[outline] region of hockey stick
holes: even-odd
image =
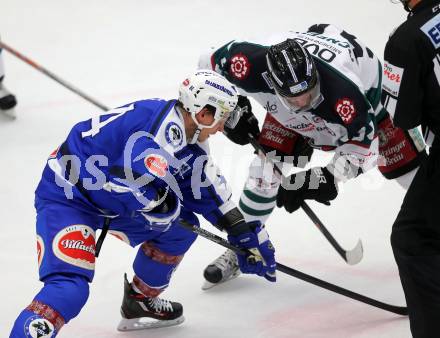
[[[35,62],[17,51],[2,41],[0,41],[0,48],[3,48],[13,55],[20,59],[26,63],[44,74],[63,86],[75,93],[94,105],[104,110],[108,110],[108,108],[97,101],[80,90],[62,79],[50,71]]]
[[[397,306],[381,302],[366,296],[357,293],[317,278],[294,269],[277,262],[277,270],[286,274],[317,286],[366,304],[400,315],[408,315],[407,307]],[[191,224],[180,218],[179,224],[186,229],[235,252],[238,254],[249,254],[245,250],[231,244],[226,240],[206,230]]]
[[[355,247],[350,250],[346,250],[340,246],[340,245],[320,220],[318,217],[308,205],[306,202],[303,202],[301,206],[303,210],[312,221],[314,224],[330,243],[333,247],[344,260],[350,265],[354,265],[358,263],[362,260],[363,256],[363,248],[362,241],[359,239]],[[269,157],[267,157],[264,149],[258,142],[251,133],[248,134],[251,144],[255,150],[264,156],[270,161]],[[282,177],[283,175],[282,171],[276,164],[272,162],[275,171]]]

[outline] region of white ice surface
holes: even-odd
[[[273,0],[269,2],[252,0],[135,1],[0,0],[0,34],[5,42],[106,105],[115,106],[137,99],[156,97],[174,98],[181,79],[194,69],[200,51],[209,46],[224,43],[235,38],[250,38],[289,29],[303,29],[314,23],[334,23],[357,35],[380,57],[390,31],[404,19],[405,13],[400,5],[392,5],[388,0]],[[108,238],[103,246],[89,300],[80,315],[63,328],[60,337],[118,337],[185,338],[206,337],[397,338],[411,337],[407,319],[340,296],[280,273],[276,285],[252,276],[241,277],[229,283],[205,292],[201,290],[203,267],[224,250],[200,237],[184,259],[164,296],[183,303],[187,320],[179,327],[133,333],[116,332],[123,289],[123,272],[131,273],[131,263],[136,251],[113,238]],[[5,85],[18,96],[17,121],[12,121],[0,116],[0,208],[1,221],[0,242],[0,337],[7,337],[15,317],[32,299],[41,286],[37,279],[33,193],[48,155],[62,141],[73,124],[101,111],[4,51],[6,71]],[[404,305],[404,298],[389,241],[392,224],[405,192],[395,183],[386,181],[375,171],[346,184],[331,207],[309,203],[343,247],[350,248],[361,238],[364,245],[364,259],[356,266],[347,266],[301,210],[291,216],[281,210],[276,211],[267,226],[276,247],[278,261],[328,281],[388,303]],[[211,140],[212,152],[232,185],[237,202],[252,156],[252,148],[235,146],[219,135]],[[319,155],[314,161],[324,163],[327,157]],[[262,109],[255,109],[259,117],[263,116]],[[205,227],[215,230],[204,222]]]

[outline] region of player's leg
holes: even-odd
[[[58,333],[64,324],[69,322],[72,318],[76,317],[88,299],[89,291],[88,281],[84,276],[66,273],[64,274],[53,274],[43,279],[44,286],[27,307],[20,313],[15,322],[10,337],[14,338],[31,337],[55,337]]]
[[[93,279],[95,259],[94,255],[95,237],[93,225],[100,221],[94,217],[61,205],[52,203],[47,204],[37,198],[37,239],[38,259],[40,280],[44,283],[43,287],[28,306],[21,312],[15,322],[10,336],[15,338],[28,337],[55,337],[63,325],[67,323],[79,313],[86,302],[89,294],[89,282]]]
[[[122,331],[176,325],[183,322],[183,306],[177,302],[172,302],[158,297],[168,286],[173,273],[183,258],[184,254],[190,247],[196,238],[195,234],[178,225],[176,220],[168,231],[163,232],[149,231],[140,247],[134,262],[133,267],[135,274],[130,284],[125,277],[124,290],[124,296],[121,308],[122,320],[117,329]],[[194,224],[199,224],[195,215],[182,209],[180,217]],[[132,243],[137,242],[130,233],[128,237],[132,239]]]
[[[423,161],[406,195],[400,211],[393,226],[391,238],[391,243],[398,268],[408,307],[411,330],[414,337],[436,337],[440,331],[440,323],[439,319],[440,309],[440,229],[438,219],[438,207],[440,200],[438,193],[440,186],[440,158],[434,159],[431,151],[429,161]]]
[[[265,225],[276,205],[276,196],[282,179],[276,173],[273,168],[272,161],[285,165],[304,167],[310,160],[313,150],[302,136],[286,128],[279,123],[269,114],[268,114],[263,125],[261,133],[258,141],[266,151],[267,157],[273,160],[267,159],[256,156],[249,168],[249,174],[240,198],[238,207],[244,216],[246,221],[249,222],[258,220]],[[206,267],[204,271],[205,281],[201,289],[208,289],[217,284],[222,283],[237,277],[240,273],[237,258],[234,252],[230,250],[226,250],[225,252]]]

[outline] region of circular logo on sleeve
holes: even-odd
[[[174,147],[179,147],[183,142],[183,132],[180,126],[174,122],[169,122],[165,129],[165,135],[166,141]]]
[[[345,124],[349,124],[353,121],[357,114],[354,103],[351,99],[345,98],[341,99],[340,99],[336,102],[335,109],[341,118],[344,123]]]
[[[54,337],[54,332],[55,330],[53,324],[49,321],[36,315],[29,318],[25,323],[24,329],[26,337],[31,338],[49,338]]]
[[[168,163],[166,159],[161,155],[157,154],[151,154],[146,157],[144,161],[145,165],[149,172],[158,177],[165,177],[167,172],[168,167]]]
[[[230,70],[232,75],[239,80],[243,80],[249,75],[250,69],[250,64],[248,59],[246,55],[245,55],[241,53],[234,55],[231,59]]]

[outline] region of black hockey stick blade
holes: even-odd
[[[340,244],[336,240],[327,229],[320,220],[310,207],[304,202],[301,206],[303,210],[309,217],[315,225],[319,230],[326,238],[338,253],[349,265],[354,265],[358,263],[362,260],[363,256],[363,248],[362,241],[359,239],[356,245],[353,249],[349,250],[342,248]]]
[[[355,247],[350,250],[346,250],[343,248],[341,246],[327,229],[310,207],[308,205],[305,201],[301,206],[301,207],[317,228],[323,234],[333,247],[344,260],[344,261],[350,265],[354,265],[358,263],[362,260],[363,256],[363,246],[361,240],[359,239]],[[255,150],[264,156],[266,156],[266,152],[250,132],[248,135],[251,144]],[[275,164],[277,163],[272,163],[275,171],[282,177],[283,175],[282,170]],[[268,158],[269,162],[271,160]]]
[[[408,315],[408,311],[406,307],[397,306],[385,303],[379,301],[330,283],[294,269],[277,262],[277,270],[291,276],[312,284],[352,299],[381,309],[390,312],[401,315]],[[206,230],[191,224],[180,218],[179,224],[184,228],[233,251],[239,254],[246,254],[246,251],[231,244],[226,240]]]

